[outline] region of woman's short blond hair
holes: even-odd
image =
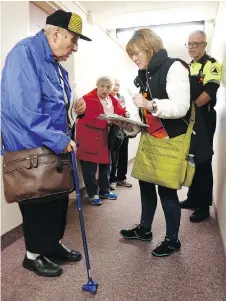
[[[136,31],[135,31],[132,37],[127,44],[126,48],[127,54],[131,57],[135,54],[137,54],[137,51],[144,51],[148,54],[148,59],[152,60],[150,59],[154,56],[153,55],[160,51],[163,47],[163,43],[161,39],[155,32],[148,28],[142,28]]]

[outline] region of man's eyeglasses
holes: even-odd
[[[185,44],[186,49],[187,48],[197,48],[200,44],[204,44],[207,42],[196,42],[190,43],[190,42],[187,44]]]

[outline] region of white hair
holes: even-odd
[[[112,86],[113,86],[113,82],[111,78],[107,76],[101,76],[103,77],[99,77],[96,82],[96,86],[100,85],[101,82],[107,82]]]
[[[204,31],[200,30],[197,30],[193,32],[190,34],[190,36],[194,34],[199,34],[204,40],[205,42],[206,40],[206,35]]]
[[[44,31],[47,37],[48,36],[52,34],[54,30],[58,30],[60,33],[61,34],[65,36],[66,38],[68,35],[68,31],[65,29],[61,27],[48,24],[47,24],[44,29]]]

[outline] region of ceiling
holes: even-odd
[[[116,15],[134,12],[145,11],[147,11],[159,9],[165,9],[171,7],[176,7],[181,3],[185,5],[186,5],[186,2],[170,1],[79,1],[88,11],[92,11],[93,13],[98,15],[105,14],[118,14]]]
[[[131,27],[152,25],[172,23],[177,23],[193,21],[208,20],[212,20],[215,18],[218,2],[216,1],[204,1],[206,2],[198,1],[77,1],[78,4],[83,7],[86,11],[91,13],[92,20],[106,30],[112,31],[118,28],[127,28]]]

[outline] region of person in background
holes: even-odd
[[[91,40],[82,35],[82,18],[74,13],[58,10],[46,18],[46,27],[34,36],[19,41],[8,54],[2,74],[1,91],[2,134],[4,146],[4,151],[11,152],[30,149],[44,146],[57,154],[64,152],[78,151],[75,142],[70,137],[67,119],[67,109],[71,91],[69,84],[67,71],[60,65],[60,61],[66,61],[73,52],[78,52],[78,39]],[[54,200],[30,199],[27,203],[20,202],[19,206],[23,220],[23,230],[26,249],[26,253],[23,262],[23,267],[41,276],[51,277],[60,276],[64,270],[55,262],[75,262],[81,260],[81,254],[64,246],[61,240],[64,236],[69,198],[65,196]],[[83,114],[86,108],[84,100],[80,100],[74,108],[77,115]]]
[[[76,140],[79,144],[77,156],[81,163],[81,167],[87,193],[91,204],[97,206],[102,205],[101,199],[109,199],[113,200],[117,199],[117,195],[110,192],[110,185],[109,181],[111,165],[110,164],[110,152],[108,146],[108,134],[111,124],[104,120],[98,118],[100,114],[112,114],[125,115],[126,109],[121,107],[117,99],[113,97],[110,93],[112,89],[112,80],[108,77],[104,76],[99,78],[96,83],[96,88],[82,97],[86,103],[86,112],[84,117],[78,120],[76,131]],[[99,167],[99,187],[96,182],[96,177],[97,167]]]
[[[187,46],[189,54],[193,59],[189,66],[191,78],[190,80],[191,86],[191,99],[194,101],[202,115],[211,146],[213,147],[213,140],[216,127],[216,112],[214,108],[216,104],[216,94],[220,84],[221,76],[221,66],[215,59],[206,54],[206,47],[207,45],[205,32],[201,31],[194,31],[189,37]],[[213,187],[212,156],[202,164],[197,165],[195,175],[191,186],[188,192],[187,199],[180,203],[181,208],[186,209],[195,209],[194,213],[190,216],[190,222],[201,222],[210,216],[210,211],[209,209],[212,204]]]
[[[128,151],[129,137],[126,135],[119,149],[115,151],[111,151],[111,164],[110,185],[110,189],[115,190],[117,185],[125,187],[132,187],[132,183],[129,182],[126,177],[127,173],[128,163]],[[113,88],[111,92],[111,95],[118,100],[122,108],[126,108],[125,99],[119,92],[120,88],[120,81],[117,79],[115,79]],[[125,111],[124,117],[129,118],[130,116],[129,112]]]

